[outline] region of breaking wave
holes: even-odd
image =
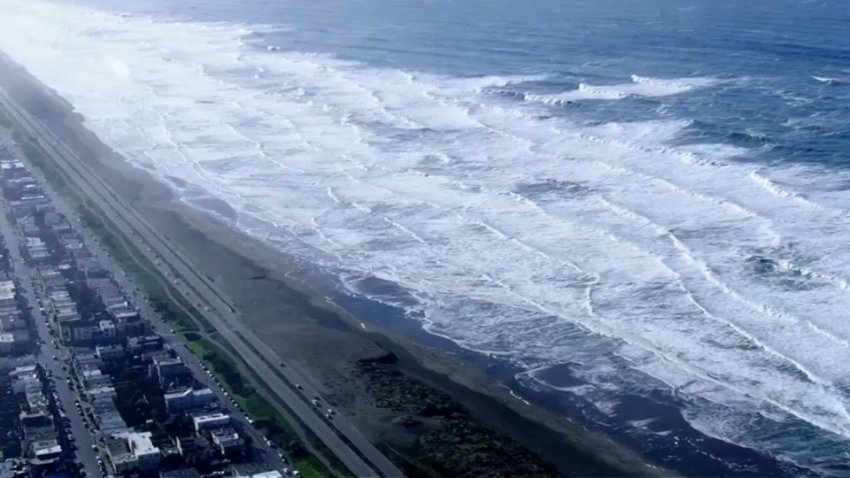
[[[616,100],[634,97],[656,98],[681,94],[701,88],[706,88],[720,84],[719,80],[708,78],[696,78],[662,79],[631,75],[631,83],[599,86],[582,83],[578,85],[577,89],[558,94],[539,94],[529,93],[525,94],[525,100],[553,105],[557,105],[586,100]]]
[[[591,101],[610,108],[637,97],[661,111],[675,98],[721,91],[731,81],[708,77],[655,78],[624,73],[608,85],[582,83],[562,93],[550,94],[556,74],[457,76],[387,67],[256,43],[256,32],[270,32],[270,26],[220,23],[183,23],[67,6],[40,0],[0,0],[0,48],[73,103],[99,137],[188,197],[199,188],[228,205],[223,220],[288,252],[341,273],[340,280],[350,291],[405,308],[430,331],[464,346],[511,360],[540,383],[556,382],[544,370],[567,364],[572,380],[551,385],[597,405],[597,413],[617,414],[613,393],[651,394],[661,388],[681,398],[687,420],[706,434],[816,469],[850,437],[850,376],[847,271],[850,255],[846,233],[850,219],[840,205],[850,203],[850,192],[834,173],[804,166],[759,168],[737,160],[755,152],[709,140],[683,147],[681,138],[696,127],[690,118],[665,116],[633,121],[580,121],[559,111],[564,103]],[[811,439],[806,444],[767,433],[789,425]],[[633,420],[634,427],[655,427],[653,420]],[[658,438],[674,435],[671,430],[656,430]]]

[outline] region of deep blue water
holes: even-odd
[[[759,0],[750,2],[701,0],[632,2],[621,0],[578,1],[544,0],[530,2],[475,0],[398,1],[359,0],[349,1],[188,1],[152,0],[141,6],[106,0],[91,3],[119,12],[136,11],[194,21],[220,21],[283,26],[287,31],[254,35],[259,43],[271,43],[290,50],[328,53],[374,65],[467,76],[533,73],[552,75],[548,85],[555,92],[579,82],[615,82],[632,73],[656,77],[710,76],[751,80],[744,85],[703,97],[682,97],[666,106],[700,122],[696,136],[748,146],[767,144],[773,146],[767,160],[815,162],[845,166],[850,130],[846,120],[850,106],[850,10],[842,1]],[[594,105],[570,111],[590,121],[606,121],[612,116],[646,119],[653,105]],[[787,124],[796,119],[804,124]]]

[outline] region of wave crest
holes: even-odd
[[[631,75],[631,83],[607,85],[593,85],[586,83],[579,83],[576,89],[557,94],[542,94],[526,93],[524,98],[528,101],[554,105],[561,105],[573,102],[587,100],[619,100],[631,97],[658,98],[683,94],[697,89],[710,87],[718,85],[722,81],[712,78],[704,78],[700,77],[665,79]]]

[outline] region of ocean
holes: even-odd
[[[184,201],[331,274],[352,299],[377,301],[436,336],[501,363],[517,396],[547,404],[617,438],[664,467],[700,476],[850,476],[850,320],[850,7],[843,1],[763,0],[593,0],[241,0],[0,0],[0,48],[75,105],[93,131],[131,161],[174,187]],[[228,202],[237,215],[211,207],[211,196]]]

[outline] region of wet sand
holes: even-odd
[[[317,270],[226,225],[236,214],[227,204],[207,196],[202,189],[193,190],[187,204],[176,197],[171,187],[124,160],[85,128],[82,117],[70,105],[0,55],[0,82],[28,111],[39,116],[83,158],[87,158],[99,173],[190,259],[197,269],[216,281],[245,318],[246,324],[294,366],[367,436],[413,476],[609,476],[669,474],[645,462],[638,455],[608,438],[556,413],[518,399],[466,353],[440,339],[430,339],[413,324],[404,322],[382,306],[341,296],[327,277]]]

